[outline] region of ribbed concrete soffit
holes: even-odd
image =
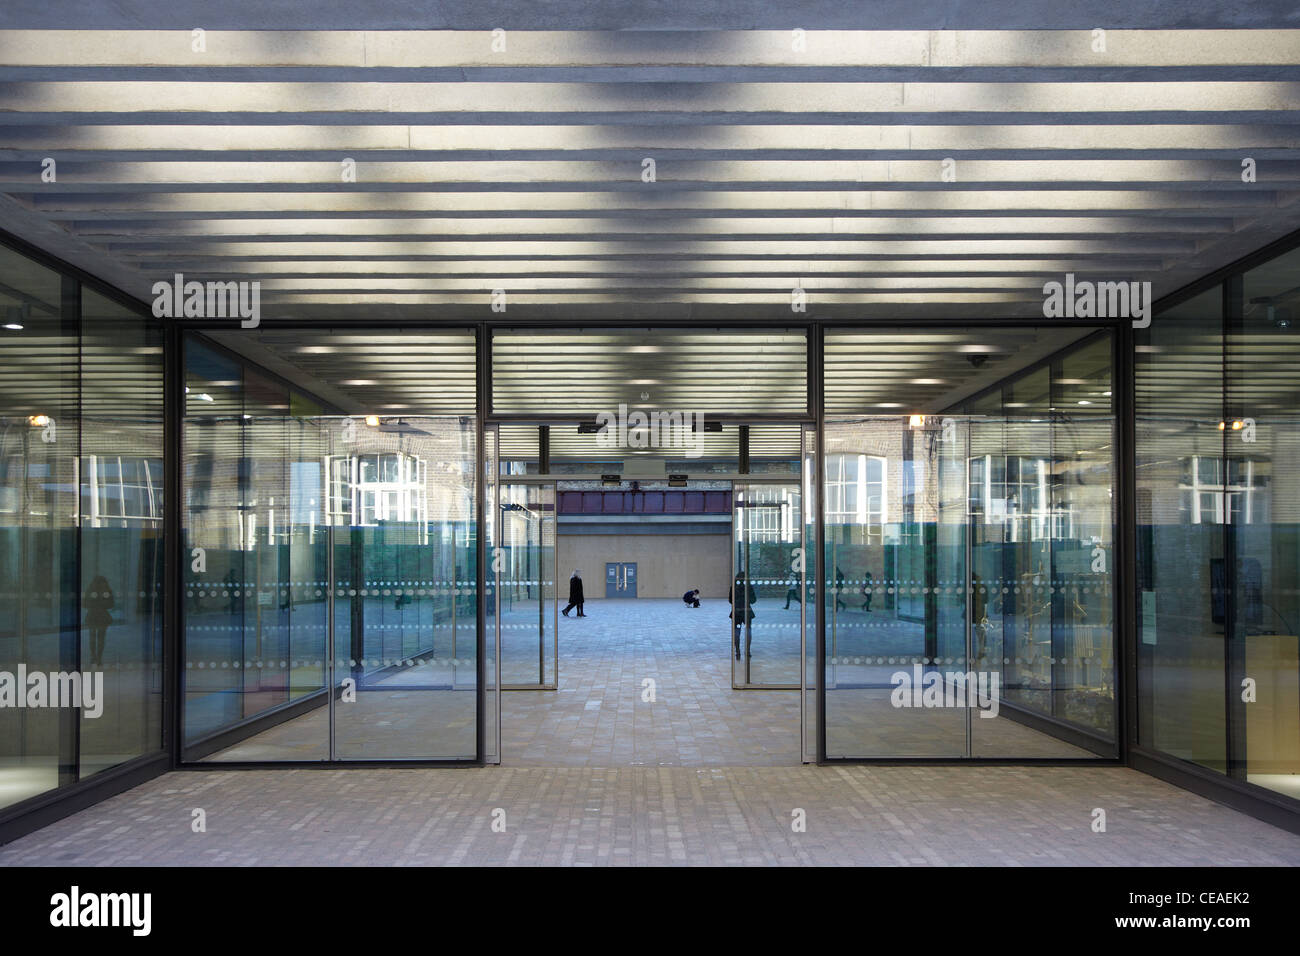
[[[1046,281],[1148,281],[1158,297],[1300,226],[1300,29],[793,30],[534,31],[504,24],[498,31],[130,29],[0,29],[0,225],[152,302],[158,281],[258,281],[258,320],[695,320],[1042,317]]]

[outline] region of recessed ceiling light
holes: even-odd
[[[1082,400],[1078,400],[1077,404],[1082,405],[1092,405],[1091,401],[1086,399]]]
[[[7,323],[4,327],[10,330],[21,330],[25,327],[18,323]]]
[[[919,378],[912,380],[912,384],[919,385],[941,385],[946,384],[945,380],[930,378]]]
[[[346,386],[370,386],[379,384],[378,380],[360,379],[351,379],[347,380],[341,380],[339,384]]]

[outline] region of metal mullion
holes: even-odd
[[[816,602],[816,663],[818,674],[816,685],[817,760],[818,764],[826,762],[826,720],[825,611],[824,591],[825,509],[824,479],[825,439],[824,326],[818,321],[810,331],[812,338],[810,354],[814,358],[808,373],[816,376],[816,400],[814,410],[816,431],[813,484],[817,491],[816,503],[815,580],[814,598]]]

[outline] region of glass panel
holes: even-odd
[[[331,418],[332,451],[326,461],[335,477],[333,496],[346,507],[332,527],[334,588],[335,739],[337,759],[475,759],[476,749],[476,649],[475,432],[472,418],[404,416],[400,418]]]
[[[1033,374],[1022,388],[1008,388],[1009,406],[1019,408],[1018,401],[1042,412],[975,420],[970,423],[971,555],[972,619],[975,625],[972,655],[990,666],[999,661],[1004,700],[1043,714],[1051,713],[1052,641],[1051,489],[1053,428],[1047,404],[1048,369]]]
[[[319,409],[290,394],[287,387],[192,339],[186,342],[185,494],[183,516],[189,562],[185,604],[184,725],[188,759],[251,760],[320,760],[329,758],[328,700],[326,691],[328,576],[322,474],[328,442],[318,418],[308,417]]]
[[[0,246],[0,341],[5,349],[0,376],[0,581],[0,670],[9,675],[11,704],[0,708],[0,808],[75,780],[75,711],[68,708],[15,706],[21,674],[99,670],[89,656],[79,662],[81,619],[77,573],[78,443],[78,349],[77,316],[64,311],[60,276]]]
[[[103,671],[103,699],[94,717],[83,708],[80,731],[81,777],[162,748],[163,492],[163,333],[158,325],[92,291],[83,289],[82,379],[82,442],[79,471],[83,667]]]
[[[184,524],[191,561],[184,605],[186,758],[232,761],[357,759],[472,759],[476,756],[475,427],[472,417],[348,416],[325,414],[318,402],[193,339],[188,341]]]
[[[803,621],[803,695],[801,713],[802,739],[802,761],[816,762],[818,754],[818,712],[817,689],[818,679],[816,589],[817,510],[819,497],[817,493],[816,474],[816,428],[808,427],[803,430],[803,516],[804,532],[802,558],[803,592],[801,606]]]
[[[734,484],[733,547],[733,582],[730,590],[732,642],[732,686],[798,688],[800,677],[800,641],[799,618],[805,585],[800,554],[803,545],[802,513],[799,484]]]
[[[1052,596],[1052,695],[1050,713],[1057,718],[1092,729],[1110,741],[1115,735],[1113,544],[1113,459],[1115,420],[1111,406],[1111,337],[1104,335],[1051,364],[1054,407],[1049,510],[1052,573],[1056,588]]]
[[[499,487],[500,545],[494,559],[499,566],[499,638],[500,643],[502,689],[556,689],[558,660],[557,634],[556,525],[556,493],[554,484],[513,484],[503,481]],[[566,578],[566,603],[573,604],[574,596],[590,597],[588,589],[599,586],[599,579],[587,571],[578,585]]]
[[[1224,633],[1226,605],[1223,469],[1222,290],[1217,287],[1156,317],[1148,329],[1137,332],[1136,377],[1136,442],[1138,729],[1139,743],[1223,773],[1227,766]]]
[[[483,759],[489,764],[499,764],[501,757],[501,706],[499,673],[500,643],[497,607],[498,581],[495,569],[499,568],[500,524],[498,520],[498,484],[501,465],[498,425],[484,425],[484,496],[482,500],[486,502],[481,525],[487,559],[483,575],[482,606],[484,610],[483,647],[483,666],[485,697],[483,711]],[[471,636],[477,639],[476,631]]]
[[[1111,411],[1111,337],[1095,334],[1017,369],[1013,359],[1024,344],[1013,336],[926,334],[889,352],[890,335],[832,334],[841,401],[920,409],[910,414],[838,419],[826,423],[824,452],[826,633],[826,744],[828,757],[882,756],[1079,757],[1114,754],[1114,647],[1112,574],[1114,421]],[[848,368],[861,362],[893,363],[895,400],[875,381],[853,382]],[[929,398],[929,392],[966,379],[956,398]],[[1041,330],[1028,340],[1036,351],[1050,345],[1051,337]],[[939,355],[940,342],[963,359]],[[989,380],[972,395],[971,381]]]
[[[1230,323],[1226,346],[1227,406],[1224,433],[1227,479],[1224,510],[1234,571],[1230,600],[1232,635],[1230,685],[1234,690],[1234,776],[1292,797],[1300,797],[1300,253],[1298,249],[1246,273],[1243,285],[1244,310],[1240,323]]]
[[[953,602],[960,602],[965,563],[960,530],[946,529],[938,562],[957,565],[943,581],[941,595],[930,582],[936,566],[937,526],[941,497],[938,493],[939,474],[953,475],[953,465],[941,468],[942,431],[932,433],[909,416],[884,416],[826,423],[824,457],[826,605],[826,751],[828,757],[902,756],[962,756],[966,754],[966,707],[942,706],[912,707],[926,685],[940,681],[945,671],[966,672],[963,615],[951,613]],[[950,508],[943,523],[952,524]]]
[[[805,330],[742,330],[611,328],[496,330],[492,335],[492,408],[499,414],[577,415],[585,421],[620,408],[713,414],[764,414],[805,413],[807,406],[807,343]]]

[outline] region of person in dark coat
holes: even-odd
[[[113,623],[110,611],[115,605],[114,594],[106,578],[101,575],[95,575],[83,597],[83,605],[86,609],[85,625],[89,632],[91,658],[95,667],[102,667],[107,628]]]
[[[748,583],[743,573],[738,573],[728,595],[729,601],[732,605],[730,616],[733,622],[733,646],[736,660],[740,660],[740,634],[742,624],[748,627],[754,618],[753,604],[757,601],[757,593],[752,583]],[[740,607],[737,607],[737,598],[741,599]]]
[[[684,593],[683,600],[685,604],[693,608],[699,608],[701,605],[699,597],[700,593],[700,589],[691,589]]]
[[[580,570],[575,570],[569,581],[568,605],[562,609],[562,614],[567,617],[573,608],[577,608],[577,617],[586,617],[583,609],[584,601],[583,583],[580,574]]]

